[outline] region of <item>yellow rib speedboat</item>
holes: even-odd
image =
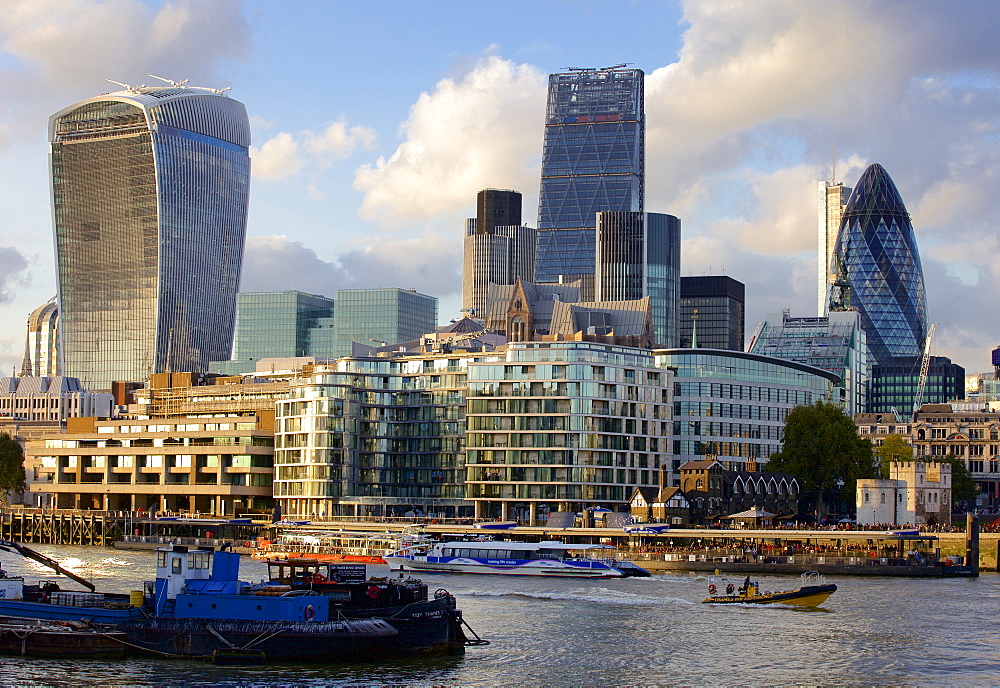
[[[724,578],[711,577],[708,589],[709,595],[702,603],[719,604],[783,604],[813,607],[823,604],[838,587],[834,584],[827,584],[821,575],[816,572],[806,572],[801,575],[799,587],[795,590],[781,591],[761,591],[756,581],[751,582],[749,575],[741,587],[737,588]]]

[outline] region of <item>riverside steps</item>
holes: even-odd
[[[634,535],[615,528],[548,528],[536,526],[519,526],[511,530],[484,530],[473,526],[444,523],[415,523],[411,521],[341,521],[309,524],[299,527],[310,530],[340,530],[358,532],[419,532],[434,537],[449,536],[453,538],[490,536],[516,541],[558,540],[569,543],[615,545],[621,558],[629,559],[652,572],[674,571],[795,574],[810,571],[841,575],[920,577],[975,577],[982,570],[997,571],[1000,533],[979,533],[978,521],[969,515],[966,532],[919,532],[914,535],[890,535],[887,531],[779,529],[772,530],[674,529],[658,535]]]

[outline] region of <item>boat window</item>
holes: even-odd
[[[162,568],[166,566],[166,557],[167,553],[163,551],[159,551],[161,552],[157,552],[157,567]]]
[[[178,574],[182,572],[182,561],[181,557],[173,557],[172,559],[171,572]]]

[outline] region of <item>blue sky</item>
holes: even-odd
[[[939,324],[934,350],[975,372],[990,370],[989,351],[1000,342],[996,286],[1000,273],[995,195],[1000,175],[1000,61],[993,32],[1000,23],[1000,4],[989,2],[755,0],[751,2],[278,2],[222,0],[7,0],[0,22],[0,374],[21,361],[26,316],[55,292],[47,168],[46,118],[75,101],[115,89],[105,78],[132,84],[155,83],[147,74],[232,90],[228,94],[246,104],[253,123],[253,178],[243,290],[295,289],[329,295],[340,287],[409,286],[441,298],[441,322],[458,315],[463,219],[474,214],[476,191],[486,187],[513,188],[524,194],[526,220],[532,222],[537,201],[546,74],[569,67],[630,63],[647,73],[647,210],[675,214],[683,220],[682,274],[727,274],[747,284],[747,332],[769,312],[816,313],[816,181],[830,176],[832,141],[836,141],[837,176],[851,186],[868,163],[880,162],[893,178],[913,218],[927,282],[929,318]]]

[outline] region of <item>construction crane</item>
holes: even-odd
[[[912,415],[914,419],[922,404],[923,398],[928,376],[931,346],[934,334],[938,323],[932,323],[927,334],[922,357],[919,377],[915,394],[915,398]]]

